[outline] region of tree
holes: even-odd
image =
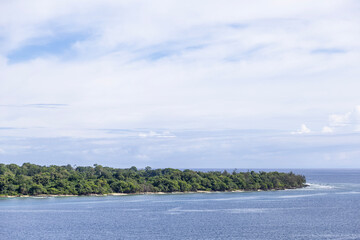
[[[28,163],[24,163],[21,167],[15,164],[0,164],[0,195],[16,195],[63,194],[84,195],[93,193],[102,194],[114,192],[121,193],[154,192],[162,191],[165,192],[178,192],[206,190],[223,191],[240,189],[245,190],[255,190],[260,189],[264,190],[302,187],[306,181],[305,176],[297,175],[293,173],[265,172],[260,172],[250,171],[243,173],[220,171],[206,172],[187,170],[182,171],[177,169],[168,168],[162,169],[152,169],[148,167],[139,170],[134,166],[128,169],[116,169],[95,164],[93,167],[80,167],[72,168],[71,165],[61,166],[52,165],[47,167]]]

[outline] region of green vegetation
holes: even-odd
[[[296,188],[303,187],[306,181],[304,176],[296,175],[292,173],[266,172],[258,172],[251,171],[240,173],[223,171],[203,172],[199,171],[171,169],[171,168],[152,170],[149,166],[139,171],[135,166],[128,169],[118,169],[96,165],[93,167],[78,167],[74,168],[70,165],[64,166],[41,166],[29,163],[25,163],[21,166],[14,164],[0,164],[0,195],[6,196],[21,195],[39,195],[43,194],[60,195],[85,195],[92,194],[125,193],[164,192],[210,191],[255,190],[266,190]]]

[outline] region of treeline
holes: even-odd
[[[29,163],[25,163],[21,166],[14,164],[0,164],[0,195],[38,195],[42,194],[61,195],[78,195],[120,193],[166,192],[210,191],[253,190],[266,190],[296,188],[303,187],[306,181],[304,176],[292,173],[268,172],[257,172],[251,171],[238,173],[234,171],[230,173],[226,171],[221,172],[219,171],[205,172],[189,170],[182,171],[177,169],[168,168],[164,169],[152,169],[149,167],[139,170],[135,167],[124,169],[119,169],[101,166],[96,164],[92,167],[78,167],[74,168],[70,165],[62,166],[41,166]]]

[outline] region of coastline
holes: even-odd
[[[21,166],[14,164],[1,164],[0,179],[0,197],[8,197],[12,198],[17,197],[53,197],[82,196],[94,196],[144,194],[171,194],[192,193],[240,191],[255,191],[260,189],[265,191],[289,189],[303,187],[306,182],[305,176],[288,172],[272,172],[256,171],[239,172],[233,171],[232,173],[216,171],[204,172],[187,169],[183,170],[170,168],[156,169],[147,168],[138,170],[135,166],[127,169],[104,167],[100,165],[88,166],[79,166],[74,169],[71,165],[61,166],[52,165],[50,166],[42,166],[29,163],[25,163]]]
[[[252,192],[273,191],[289,190],[294,189],[300,189],[306,187],[310,185],[305,184],[303,187],[295,188],[276,189],[264,190],[259,189],[257,190],[242,190],[220,191],[197,191],[175,192],[148,192],[126,193],[116,193],[98,194],[76,195],[64,195],[60,194],[58,195],[50,194],[28,195],[9,195],[7,196],[5,195],[1,196],[0,194],[0,199],[3,198],[40,198],[61,197],[89,197],[94,196],[98,197],[115,196],[119,196],[140,195],[161,195],[182,194],[188,194],[205,193],[209,194],[214,193],[231,193]]]

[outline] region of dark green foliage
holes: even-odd
[[[168,168],[164,169],[151,169],[149,166],[144,169],[138,169],[134,166],[128,169],[118,169],[96,165],[93,167],[78,167],[74,168],[70,165],[62,166],[41,166],[29,163],[25,163],[21,166],[14,164],[0,164],[0,195],[39,195],[43,194],[64,195],[78,195],[120,193],[166,192],[207,191],[257,190],[266,190],[296,188],[303,187],[306,181],[304,176],[296,175],[292,172],[288,173],[270,172],[254,172],[254,171],[242,173],[222,171],[206,172],[187,170],[182,171],[177,169]]]

